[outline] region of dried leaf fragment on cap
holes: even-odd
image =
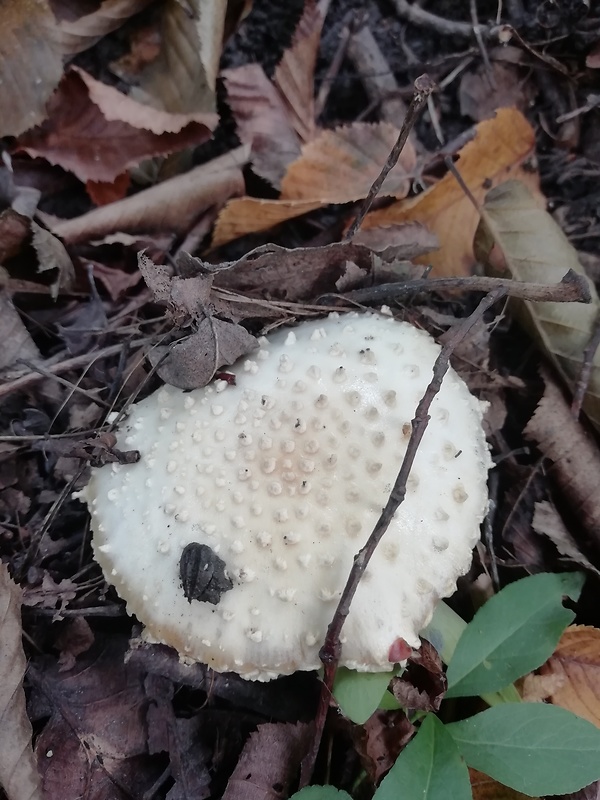
[[[140,450],[141,460],[137,465],[111,465],[95,471],[83,494],[92,514],[95,554],[106,575],[146,627],[146,638],[175,646],[182,658],[260,680],[320,666],[318,652],[356,553],[369,536],[388,496],[409,438],[413,413],[429,381],[439,346],[424,332],[386,316],[349,314],[303,323],[260,340],[260,349],[231,368],[236,382],[221,380],[189,393],[166,386],[133,408],[118,437],[120,448]],[[361,581],[343,632],[342,664],[362,671],[387,671],[397,659],[397,641],[419,647],[418,631],[427,623],[439,598],[453,593],[457,577],[467,570],[487,506],[486,479],[490,461],[481,422],[481,405],[452,370],[432,404],[430,422],[409,479],[407,496]],[[223,587],[217,603],[187,597],[181,580],[181,555],[189,544],[204,545],[221,560],[233,588]]]

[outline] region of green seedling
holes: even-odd
[[[447,666],[448,697],[480,696],[492,707],[466,720],[444,724],[432,713],[425,714],[418,731],[374,793],[374,800],[470,800],[472,796],[467,766],[473,767],[512,789],[533,796],[574,792],[600,778],[600,730],[589,722],[555,705],[522,702],[512,682],[542,665],[552,655],[565,628],[573,621],[575,614],[563,605],[564,596],[576,601],[583,585],[583,576],[577,572],[562,575],[542,574],[525,578],[506,587],[484,605],[468,625],[445,604],[440,604],[430,624],[421,634],[436,647]],[[343,712],[355,722],[364,722],[374,709],[399,707],[386,688],[393,673],[376,676],[343,671],[337,680],[333,690]],[[330,786],[310,786],[293,795],[293,800],[349,800],[351,796]]]

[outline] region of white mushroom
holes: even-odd
[[[166,386],[131,409],[119,436],[118,447],[141,451],[140,463],[97,468],[82,495],[91,509],[95,554],[106,576],[146,628],[147,638],[174,646],[184,658],[260,681],[320,666],[318,652],[358,549],[365,543],[389,495],[409,439],[415,408],[431,378],[439,347],[424,331],[382,315],[334,314],[326,319],[304,323],[260,340],[260,349],[248,360],[233,366],[237,386],[221,380],[189,393]],[[490,459],[481,424],[481,405],[451,369],[431,407],[431,418],[409,479],[407,495],[361,581],[342,633],[342,664],[360,671],[385,671],[397,657],[399,639],[418,648],[418,632],[427,624],[439,599],[453,593],[457,578],[468,569],[487,504],[486,482]]]

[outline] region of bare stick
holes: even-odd
[[[504,289],[508,297],[535,302],[580,302],[589,303],[591,299],[587,280],[573,270],[569,270],[558,284],[545,284],[521,282],[510,279],[487,277],[420,279],[391,283],[349,291],[343,294],[324,295],[319,299],[325,302],[342,299],[357,303],[381,303],[407,295],[422,292],[434,292],[443,290],[489,292],[499,288]]]
[[[412,431],[400,469],[388,500],[368,540],[355,557],[351,571],[332,620],[328,627],[326,638],[319,655],[324,667],[324,675],[319,705],[315,721],[315,734],[311,749],[303,761],[301,776],[301,786],[306,785],[311,777],[318,752],[329,705],[333,685],[341,653],[340,635],[358,586],[371,558],[388,528],[395,513],[406,497],[407,482],[419,447],[428,425],[430,407],[442,384],[443,379],[449,367],[449,359],[455,348],[465,337],[473,326],[494,303],[506,296],[506,288],[498,287],[485,296],[471,315],[460,322],[452,329],[433,366],[433,377],[417,407],[412,423]]]
[[[399,16],[414,25],[428,28],[442,35],[457,38],[465,38],[469,39],[473,37],[474,33],[472,24],[464,22],[449,20],[431,13],[421,7],[416,3],[409,3],[408,0],[392,0],[395,8]],[[486,26],[479,26],[481,35],[488,36],[492,33],[492,29]]]
[[[360,210],[346,234],[343,241],[350,241],[359,229],[374,200],[379,192],[388,174],[396,164],[419,114],[426,103],[429,96],[435,90],[435,85],[429,76],[425,74],[415,80],[415,91],[405,117],[397,140],[389,155],[387,160],[379,175],[372,185],[367,196],[363,202]]]

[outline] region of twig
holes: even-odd
[[[325,302],[332,302],[333,298],[342,299],[361,304],[386,302],[403,296],[421,292],[435,292],[447,289],[459,291],[489,292],[499,288],[504,290],[506,296],[534,302],[580,302],[589,303],[591,298],[587,281],[577,272],[569,270],[558,284],[544,284],[521,282],[510,279],[483,277],[420,279],[386,284],[349,291],[340,295],[324,295],[320,298]]]
[[[351,241],[358,230],[362,222],[383,184],[388,174],[397,162],[399,157],[418,116],[430,95],[435,90],[435,85],[429,76],[425,74],[416,79],[414,86],[415,91],[405,117],[397,140],[389,155],[387,160],[379,175],[372,185],[367,196],[363,202],[360,210],[342,241]]]
[[[49,369],[44,368],[43,366],[32,363],[25,359],[19,359],[17,363],[22,364],[35,372],[39,373],[40,377],[46,377],[55,381],[67,388],[71,391],[71,397],[73,393],[81,394],[93,403],[106,409],[109,409],[109,404],[105,401],[93,395],[93,393],[57,375]]]
[[[596,352],[600,344],[600,318],[597,318],[595,328],[588,344],[583,352],[582,359],[582,366],[578,378],[571,406],[571,413],[574,419],[578,420],[589,385]]]
[[[302,763],[301,786],[308,784],[313,771],[321,740],[341,651],[340,635],[358,585],[377,547],[388,528],[394,515],[406,496],[407,482],[419,447],[429,422],[429,409],[441,386],[444,377],[449,367],[449,359],[456,347],[493,304],[506,295],[506,288],[498,287],[483,298],[471,315],[460,322],[452,329],[433,366],[433,377],[417,407],[412,423],[412,431],[404,457],[389,498],[368,540],[355,557],[351,571],[332,620],[328,627],[325,641],[319,654],[324,667],[324,674],[319,705],[315,722],[315,734],[311,749]]]
[[[46,367],[46,372],[56,375],[82,366],[86,366],[102,358],[108,357],[119,353],[123,345],[117,344],[102,349],[94,353],[88,353],[68,359]],[[31,372],[3,385],[0,385],[0,399],[16,391],[21,391],[28,388],[39,381],[45,376],[37,372]],[[141,347],[147,344],[152,340],[150,336],[128,343],[131,348]]]
[[[339,73],[342,64],[346,54],[352,34],[357,25],[357,16],[354,11],[350,11],[345,16],[342,28],[340,32],[338,46],[332,60],[322,81],[315,102],[314,113],[315,119],[319,118],[325,107],[330,92],[334,82]]]
[[[445,19],[427,11],[415,3],[411,4],[406,0],[392,0],[394,6],[399,16],[403,19],[417,26],[426,27],[444,36],[466,38],[468,39],[473,37],[474,33],[472,25],[468,23]],[[484,36],[489,36],[493,29],[488,26],[480,26],[480,33]]]

